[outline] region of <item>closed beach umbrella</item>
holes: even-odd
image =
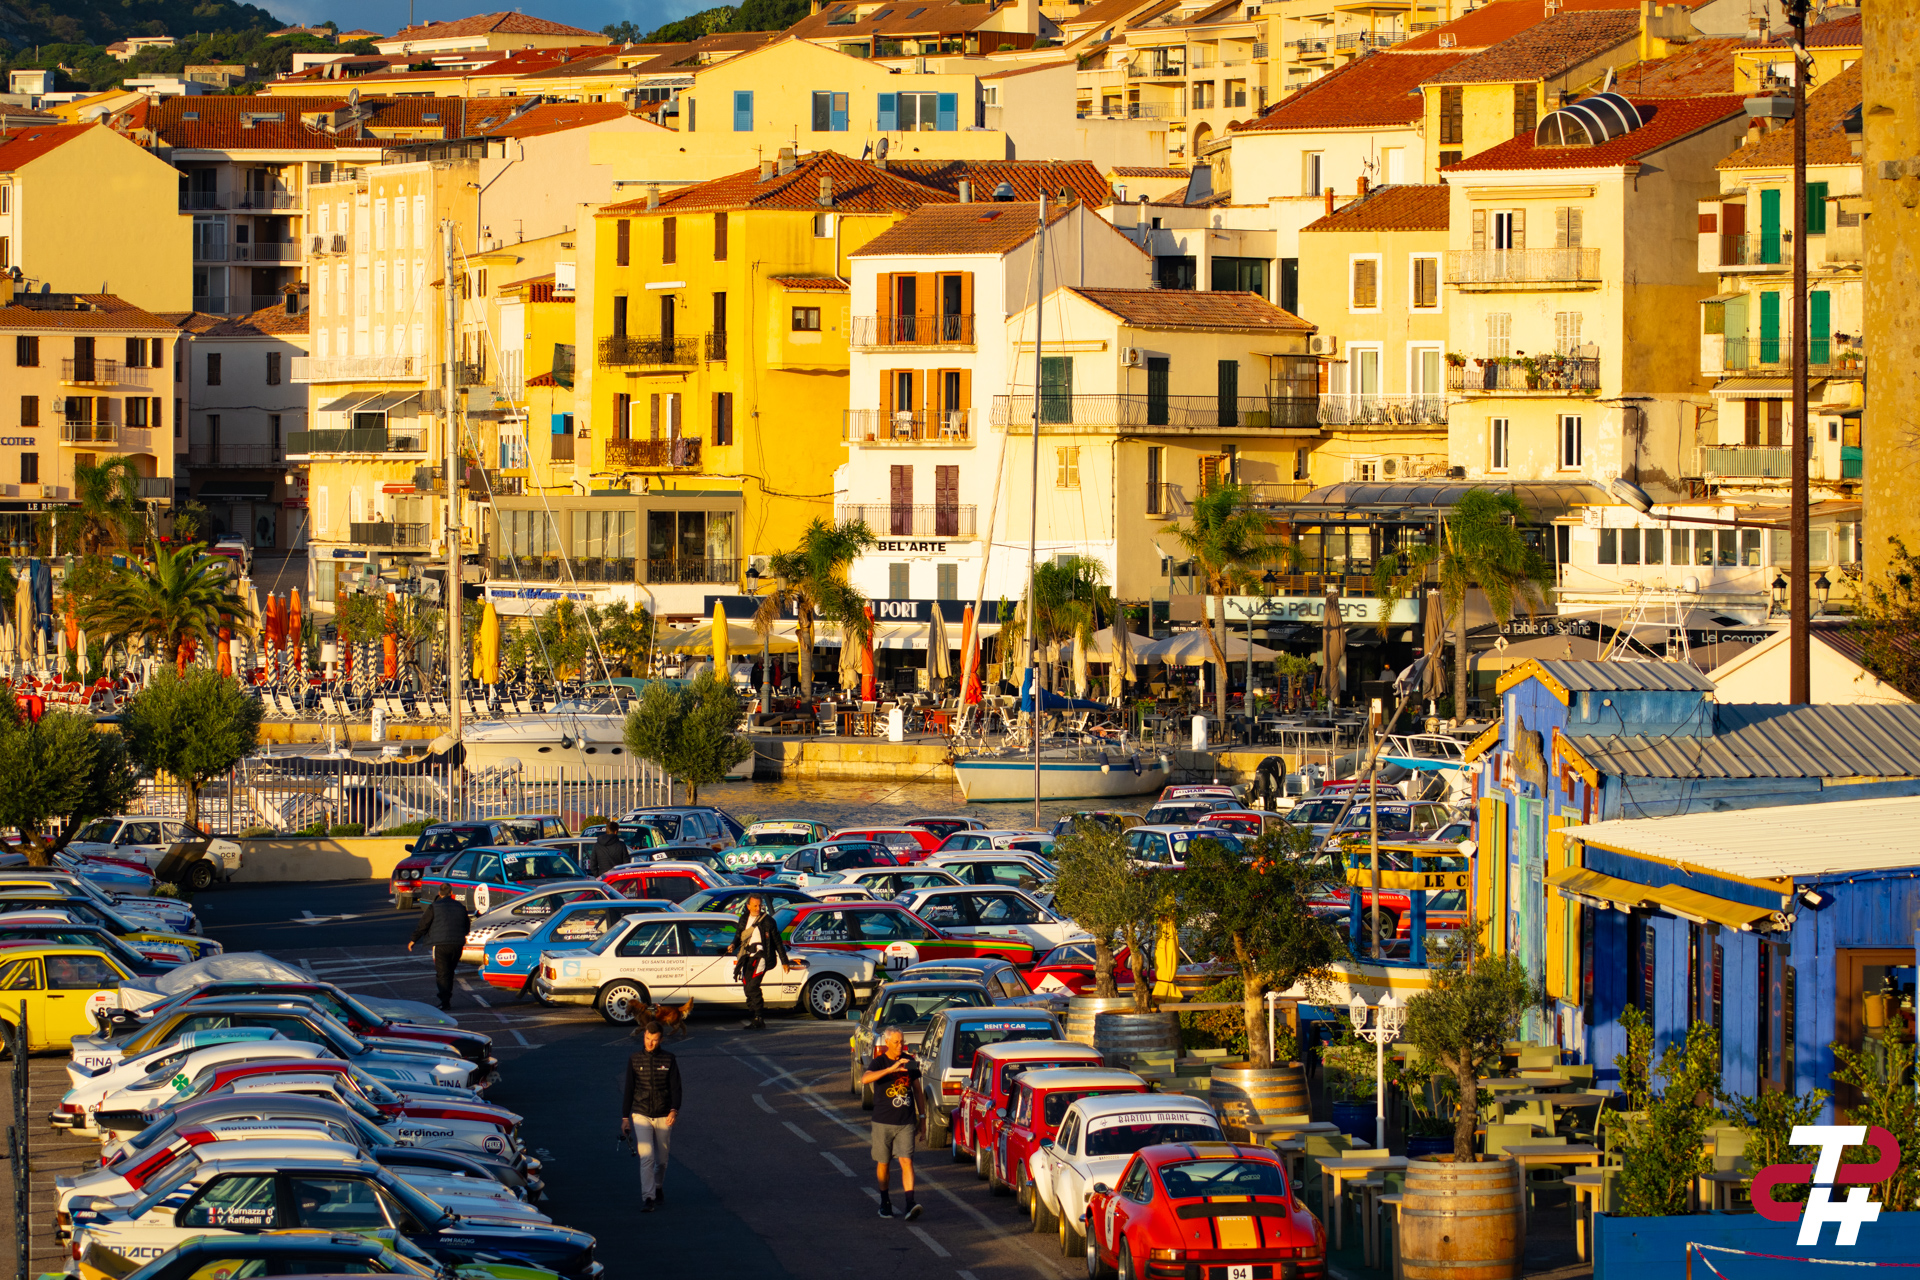
[[[1445,695],[1447,684],[1443,660],[1444,640],[1444,611],[1441,593],[1437,590],[1428,590],[1426,601],[1426,616],[1423,645],[1427,662],[1423,670],[1421,695],[1429,701],[1436,701]]]
[[[973,606],[968,605],[963,616],[962,639],[964,677],[961,698],[963,705],[976,705],[982,700],[983,693],[981,683],[979,640]]]
[[[732,649],[729,623],[722,602],[716,600],[711,631],[712,658],[715,670],[723,680],[727,678]]]
[[[287,619],[287,632],[293,653],[292,666],[296,673],[302,672],[304,667],[304,653],[302,633],[302,613],[300,596],[297,587],[289,592]]]
[[[17,579],[14,625],[18,656],[24,661],[32,658],[30,634],[34,616],[32,601],[30,575],[22,572]]]
[[[867,624],[865,637],[861,645],[860,660],[861,686],[862,700],[868,702],[874,701],[876,692],[875,665],[873,646],[873,617],[871,605],[863,606]]]
[[[1088,646],[1076,643],[1073,647],[1072,662],[1072,677],[1075,697],[1084,699],[1087,695],[1089,682],[1087,651]]]
[[[488,599],[483,610],[476,646],[476,677],[484,684],[491,685],[499,683],[501,636],[501,620],[493,602]]]
[[[72,597],[68,596],[66,600],[66,606],[64,624],[64,637],[67,648],[70,652],[77,651],[79,640],[79,625],[74,609]]]
[[[1346,628],[1337,593],[1330,592],[1325,596],[1323,618],[1323,689],[1330,701],[1338,705],[1344,686]]]
[[[233,673],[232,648],[232,621],[230,616],[224,613],[220,617],[220,625],[218,631],[218,671],[222,677],[231,677]]]
[[[930,681],[947,679],[952,673],[948,640],[943,614],[936,602],[932,609],[928,632],[928,646],[927,669]]]

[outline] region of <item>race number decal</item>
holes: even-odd
[[[890,971],[900,971],[919,962],[919,952],[914,944],[906,942],[893,942],[886,947],[884,954],[884,967]]]
[[[484,914],[489,910],[490,900],[490,892],[488,887],[483,884],[475,887],[473,891],[473,901],[476,914]]]

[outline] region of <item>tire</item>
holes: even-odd
[[[957,1138],[957,1132],[950,1124],[949,1132],[954,1135],[950,1143],[950,1158],[953,1164],[963,1164],[975,1158],[974,1151],[962,1147]],[[972,1131],[976,1150],[978,1146],[978,1128],[976,1122]]]
[[[850,1095],[856,1098],[861,1098],[862,1088],[859,1078],[861,1073],[856,1065],[850,1068]]]
[[[949,1123],[937,1120],[930,1114],[924,1123],[925,1137],[925,1146],[930,1149],[952,1146],[952,1131]]]
[[[1064,1214],[1057,1218],[1059,1244],[1062,1258],[1069,1259],[1085,1254],[1088,1246],[1075,1225]]]
[[[872,1111],[874,1104],[874,1093],[871,1085],[861,1086],[860,1095],[860,1104],[863,1111]]]
[[[394,910],[399,911],[411,910],[415,906],[414,895],[410,893],[396,893],[394,897]]]
[[[1381,909],[1377,909],[1362,916],[1362,935],[1363,941],[1373,938],[1374,921],[1377,917],[1379,924],[1379,936],[1383,946],[1397,938],[1397,920],[1392,912]]]
[[[595,1007],[606,1022],[620,1026],[630,1026],[637,1020],[635,1010],[652,1003],[644,986],[631,980],[621,979],[606,984],[596,997]]]
[[[1000,1170],[1004,1163],[1008,1163],[1010,1155],[1010,1142],[1004,1133],[996,1149],[989,1161],[987,1181],[990,1194],[1000,1196],[1008,1195],[1013,1189],[1001,1176]]]
[[[1027,1191],[1029,1199],[1029,1214],[1033,1233],[1037,1235],[1051,1234],[1057,1230],[1057,1216],[1048,1207],[1038,1188],[1029,1181]]]
[[[534,969],[530,970],[515,998],[516,1003],[530,995],[537,997],[535,982],[538,968],[537,964]]]
[[[852,1005],[853,995],[851,985],[843,978],[834,974],[822,974],[811,979],[803,989],[800,999],[801,1006],[819,1020],[828,1021],[842,1019]]]
[[[1116,1247],[1119,1280],[1138,1280],[1139,1274],[1133,1262],[1130,1250],[1122,1240]]]
[[[1082,1256],[1088,1280],[1105,1280],[1112,1275],[1112,1271],[1100,1257],[1093,1237],[1090,1233],[1085,1239]]]
[[[216,879],[215,871],[212,863],[203,857],[189,866],[183,878],[184,885],[189,891],[202,892],[212,887]]]
[[[976,1145],[974,1153],[974,1170],[977,1179],[991,1183],[992,1177],[989,1151],[983,1146]],[[957,1156],[960,1149],[956,1141],[955,1150]]]

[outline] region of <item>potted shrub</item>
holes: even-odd
[[[1054,856],[1060,872],[1053,886],[1055,908],[1088,932],[1095,944],[1094,988],[1090,995],[1073,997],[1068,1009],[1069,1037],[1093,1044],[1097,1018],[1119,1014],[1151,1015],[1152,991],[1145,972],[1161,912],[1172,909],[1168,887],[1159,873],[1137,866],[1122,836],[1099,825],[1080,822],[1055,845]],[[1126,948],[1132,972],[1132,992],[1122,997],[1116,977],[1118,947]]]
[[[1705,1131],[1723,1118],[1718,1103],[1722,1100],[1720,1055],[1715,1032],[1698,1022],[1691,1025],[1684,1040],[1674,1042],[1655,1063],[1651,1058],[1653,1037],[1643,1014],[1629,1006],[1620,1019],[1628,1035],[1628,1053],[1615,1058],[1629,1110],[1606,1117],[1612,1148],[1622,1158],[1616,1185],[1618,1215],[1635,1217],[1684,1215],[1690,1211],[1696,1178],[1712,1170],[1711,1155],[1705,1148]]]

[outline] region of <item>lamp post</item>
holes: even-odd
[[[764,629],[761,633],[762,647],[762,675],[760,705],[759,710],[763,716],[771,711],[770,635]],[[761,574],[757,566],[750,564],[745,575],[753,592],[757,597]]]
[[[1789,585],[1784,575],[1777,573],[1770,587],[1771,593],[1771,612],[1779,612],[1786,603],[1789,589]]]
[[[1814,610],[1816,615],[1824,612],[1832,585],[1823,570],[1813,584]]]
[[[1397,1035],[1405,1022],[1406,1008],[1389,991],[1371,1011],[1374,1016],[1373,1024],[1368,1026],[1370,1007],[1357,993],[1351,998],[1348,1013],[1356,1034],[1376,1046],[1376,1147],[1383,1149],[1387,1146],[1387,1125],[1384,1106],[1384,1049]]]

